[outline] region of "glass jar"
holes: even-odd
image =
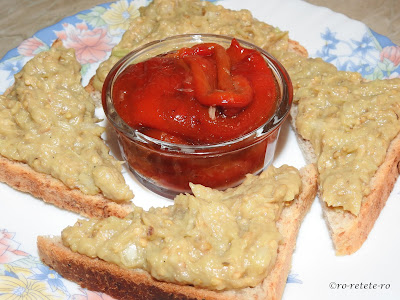
[[[224,36],[205,34],[194,34],[192,35],[180,35],[149,43],[133,51],[119,61],[108,74],[103,87],[102,96],[102,103],[106,116],[116,132],[122,155],[130,169],[139,181],[147,188],[165,197],[172,198],[181,193],[190,192],[189,183],[201,184],[210,187],[222,190],[240,184],[248,173],[256,174],[262,171],[272,162],[279,133],[281,126],[288,114],[292,103],[293,92],[290,78],[281,64],[272,56],[260,48],[250,43],[238,40],[243,47],[257,50],[267,62],[275,77],[278,93],[275,113],[262,126],[250,132],[231,140],[213,144],[196,145],[178,144],[162,141],[149,136],[130,126],[120,117],[114,106],[112,94],[114,84],[118,77],[129,65],[138,63],[156,56],[187,47],[202,43],[216,43],[228,48],[233,38]]]

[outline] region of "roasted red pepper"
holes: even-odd
[[[113,94],[114,104],[121,117],[132,127],[144,130],[146,134],[159,139],[176,143],[197,144],[216,143],[236,138],[257,128],[267,121],[274,112],[278,95],[277,85],[271,70],[260,53],[255,50],[243,48],[234,38],[230,46],[227,50],[220,45],[212,43],[199,44],[190,48],[184,48],[169,54],[152,58],[146,61],[130,66],[119,76],[114,85]]]

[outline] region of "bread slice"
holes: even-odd
[[[125,203],[119,204],[106,198],[102,194],[92,195],[87,195],[77,189],[72,189],[67,186],[61,181],[49,175],[38,172],[25,163],[12,160],[0,155],[0,181],[5,183],[19,191],[26,192],[49,203],[85,216],[92,217],[107,217],[113,215],[119,217],[125,217],[132,209],[130,203]],[[62,40],[56,40],[51,47],[62,47]],[[5,96],[12,91],[12,86],[5,92]]]
[[[319,190],[318,194],[323,210],[323,214],[329,230],[336,251],[336,255],[349,255],[359,250],[366,240],[387,200],[391,192],[400,172],[400,133],[391,143],[387,151],[385,160],[376,172],[370,183],[370,187],[371,193],[366,197],[362,201],[360,212],[357,217],[351,213],[340,208],[329,207],[323,200]],[[316,164],[317,158],[310,142],[304,139],[297,133],[297,140],[307,162]],[[291,125],[296,130],[297,105],[293,105],[291,111]]]
[[[317,173],[314,165],[308,165],[301,170],[302,180],[302,189],[300,194],[289,206],[285,207],[278,222],[278,228],[283,236],[283,242],[279,245],[277,260],[272,270],[261,284],[253,288],[247,288],[239,290],[232,290],[220,292],[163,282],[155,280],[146,271],[125,269],[99,259],[95,259],[73,252],[62,244],[60,237],[52,237],[38,236],[38,243],[39,254],[42,261],[55,270],[65,278],[71,280],[88,289],[103,292],[119,299],[213,299],[217,300],[228,299],[281,299],[291,265],[291,257],[294,250],[299,227],[304,217],[315,197]]]

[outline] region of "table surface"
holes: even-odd
[[[0,58],[4,56],[8,51],[16,47],[25,39],[33,35],[36,31],[56,23],[65,17],[108,1],[106,0],[34,0],[0,0]],[[307,2],[320,6],[324,6],[367,24],[373,30],[390,38],[396,44],[400,45],[400,0],[307,0]]]

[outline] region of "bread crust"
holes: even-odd
[[[359,250],[368,237],[388,198],[400,173],[400,132],[392,141],[387,151],[385,159],[374,175],[370,182],[370,194],[363,198],[359,214],[357,217],[351,213],[340,208],[329,207],[322,199],[320,191],[318,191],[318,195],[323,211],[324,218],[328,227],[335,250],[337,255],[349,255],[354,253]],[[295,121],[297,114],[297,105],[293,105],[291,111],[291,126],[295,129],[298,142],[307,163],[312,163],[316,164],[317,159],[312,146],[310,142],[304,139],[297,133]]]
[[[88,217],[95,217],[99,218],[111,216],[124,217],[133,209],[130,203],[120,204],[114,202],[106,198],[100,194],[96,195],[87,195],[76,189],[71,189],[59,180],[49,175],[35,171],[25,163],[10,160],[0,155],[0,181],[5,183],[19,191],[26,192],[46,202]]]
[[[284,238],[278,249],[278,254],[275,266],[263,282],[258,287],[218,292],[199,288],[157,281],[150,276],[147,272],[139,270],[127,270],[99,259],[92,259],[88,257],[74,252],[62,245],[60,237],[55,238],[39,236],[38,241],[39,256],[43,262],[53,268],[65,278],[73,281],[86,288],[106,293],[118,299],[210,299],[215,300],[248,299],[281,299],[291,265],[291,257],[294,249],[299,228],[302,220],[309,209],[315,197],[317,186],[317,173],[314,165],[309,165],[301,170],[303,185],[301,193],[293,203],[284,209],[278,224],[278,228]]]

